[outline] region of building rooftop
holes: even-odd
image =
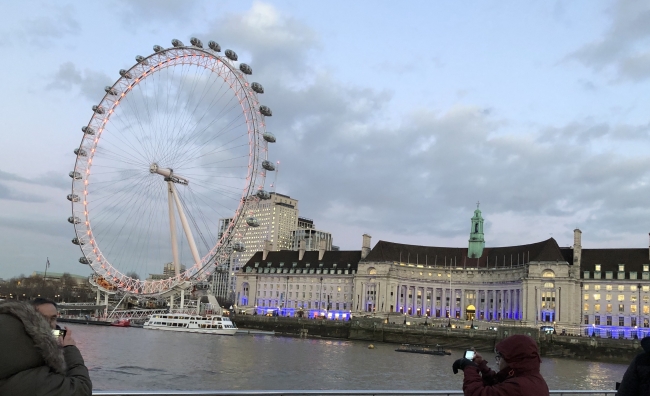
[[[412,245],[381,241],[376,244],[364,261],[389,262],[397,262],[414,264],[446,266],[478,268],[508,267],[512,265],[519,265],[530,262],[539,261],[567,261],[554,238],[543,241],[525,245],[501,247],[485,247],[482,255],[479,259],[467,257],[468,248],[464,247],[436,247]]]
[[[319,251],[305,251],[303,260],[298,260],[299,256],[299,251],[283,250],[279,251],[269,251],[266,260],[262,260],[263,252],[261,251],[256,252],[247,262],[242,269],[244,272],[246,267],[255,267],[255,263],[259,263],[259,267],[280,268],[281,262],[283,268],[307,268],[308,263],[310,268],[314,268],[333,269],[335,263],[337,269],[345,269],[356,270],[361,257],[361,251],[325,251],[322,260],[318,260],[319,255]],[[322,262],[323,266],[319,266]],[[346,266],[350,263],[350,267]]]

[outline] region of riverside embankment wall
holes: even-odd
[[[479,351],[493,351],[495,346],[501,339],[514,334],[525,334],[537,339],[542,357],[561,357],[621,363],[629,363],[635,355],[642,351],[638,340],[610,339],[542,334],[537,329],[517,326],[498,326],[498,331],[466,329],[454,329],[446,327],[394,324],[384,323],[383,319],[367,318],[354,318],[350,321],[335,321],[248,315],[239,315],[233,318],[238,327],[243,328],[272,331],[278,335],[333,338],[368,341],[372,342],[403,343],[427,345],[439,344],[448,349],[464,349],[475,348]]]

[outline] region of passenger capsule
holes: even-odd
[[[83,149],[77,148],[73,150],[76,155],[84,157],[87,156],[87,152]]]
[[[74,194],[68,194],[67,197],[68,200],[72,202],[78,202],[79,200],[79,199],[78,195]]]
[[[94,105],[93,104],[92,109],[93,111],[98,114],[104,114],[105,112],[104,108],[100,106]]]
[[[76,180],[80,180],[82,177],[80,173],[75,171],[71,171],[69,174],[70,177]]]
[[[225,52],[226,57],[231,60],[236,61],[238,60],[238,56],[237,55],[233,50],[227,49]]]
[[[240,242],[235,242],[232,246],[234,251],[239,252],[244,252],[246,249],[244,243]]]
[[[263,94],[264,93],[264,89],[263,87],[260,83],[254,82],[251,85],[252,90],[259,94]]]
[[[274,171],[275,169],[275,165],[269,161],[268,160],[264,160],[262,163],[262,167],[268,171]]]
[[[105,86],[105,88],[104,89],[107,94],[112,95],[114,96],[118,94],[117,90],[116,90],[110,86]]]
[[[241,63],[239,66],[240,70],[245,74],[250,75],[252,75],[252,69],[249,65],[245,63]]]
[[[262,105],[259,109],[261,114],[265,115],[266,116],[272,116],[272,112],[270,108],[268,106]]]
[[[132,77],[132,76],[128,71],[124,69],[120,69],[119,72],[119,74],[123,77],[127,79],[131,79]]]
[[[172,45],[175,47],[183,47],[184,45],[181,41],[177,39],[173,39],[172,41]]]
[[[72,216],[68,217],[68,222],[72,224],[79,224],[81,222],[79,218],[75,216]]]
[[[261,189],[257,191],[256,196],[261,199],[263,200],[270,199],[270,194],[268,191]]]
[[[85,243],[85,242],[76,237],[72,239],[72,243],[76,245],[84,245]]]
[[[137,55],[135,58],[135,59],[138,63],[142,63],[144,65],[148,65],[149,63],[146,59],[146,58],[140,55]]]
[[[193,37],[190,39],[190,43],[194,46],[199,48],[203,48],[203,46],[201,40],[197,38]]]
[[[91,260],[90,260],[85,257],[81,257],[80,259],[79,257],[79,262],[83,264],[91,264]]]
[[[248,226],[254,227],[258,227],[259,226],[259,222],[256,218],[252,217],[250,217],[246,219],[246,224],[247,222]]]
[[[81,128],[84,133],[88,135],[94,135],[95,133],[95,132],[94,128],[88,126],[84,126]]]
[[[276,137],[270,132],[265,132],[263,135],[264,140],[270,143],[275,143],[276,141]]]
[[[164,48],[158,45],[154,45],[153,48],[154,52],[158,53],[159,52],[163,51]]]
[[[208,47],[214,51],[217,52],[221,52],[221,48],[219,44],[214,41],[209,41],[208,43]]]

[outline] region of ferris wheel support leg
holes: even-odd
[[[180,219],[192,254],[195,264],[197,268],[201,260],[198,251],[190,228],[181,204],[180,200],[173,184],[171,184],[171,188],[173,189],[173,193],[175,200]]]
[[[183,289],[181,290],[180,301],[180,309],[183,310],[184,308],[184,294],[185,290]]]
[[[174,209],[174,200],[175,190],[172,182],[168,180],[168,203],[169,211],[170,227],[173,262],[175,271],[175,275],[178,277],[180,274],[180,264],[179,260],[175,218]]]

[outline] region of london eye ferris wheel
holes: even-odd
[[[250,215],[259,201],[270,197],[264,186],[266,172],[276,169],[268,159],[267,145],[276,141],[274,135],[266,131],[266,118],[272,115],[271,110],[258,102],[258,95],[265,91],[260,83],[246,81],[253,71],[249,65],[239,62],[236,52],[227,49],[222,56],[220,45],[211,40],[205,49],[200,39],[192,38],[189,47],[174,39],[170,48],[153,47],[154,53],[148,56],[137,56],[135,66],[119,71],[120,76],[113,85],[105,87],[105,94],[99,103],[92,107],[93,115],[82,129],[83,135],[79,147],[75,149],[76,161],[72,172],[72,190],[68,197],[72,205],[72,214],[67,220],[74,225],[76,236],[71,242],[80,246],[83,255],[79,260],[114,288],[136,294],[154,295],[164,293],[177,286],[205,280],[217,266],[228,261],[230,252],[245,250],[242,239],[247,227],[256,227],[260,223]],[[225,229],[218,229],[221,218],[232,218]],[[161,276],[164,267],[168,273]]]

